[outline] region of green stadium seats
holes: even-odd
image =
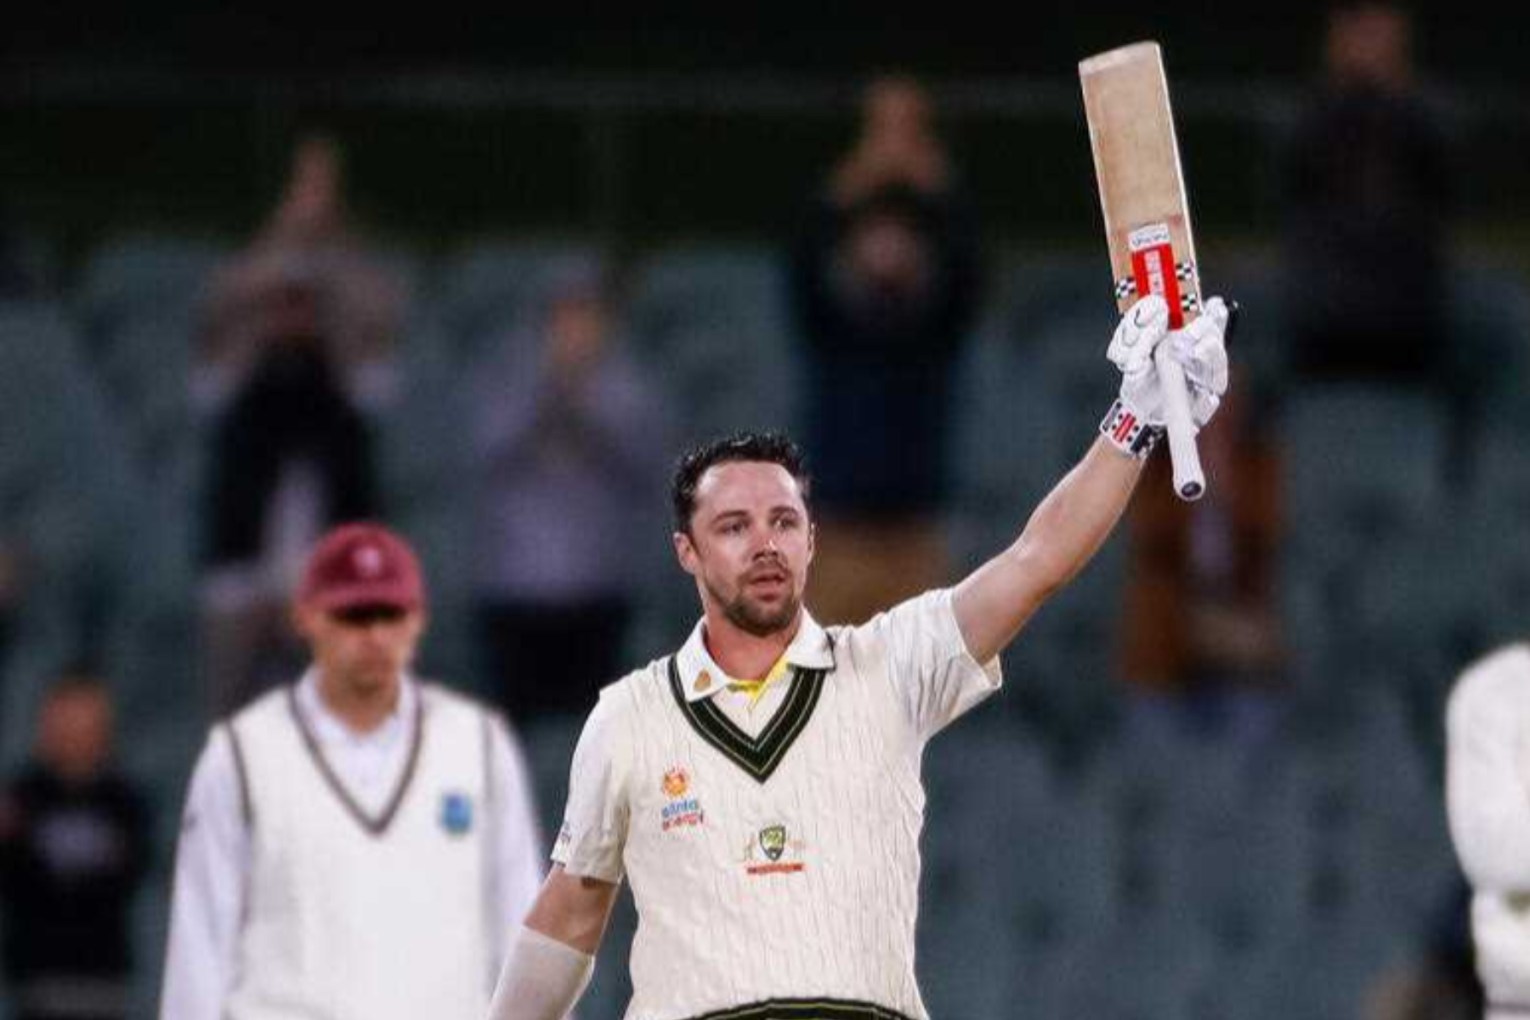
[[[76,301],[91,347],[100,346],[102,339],[125,323],[144,315],[158,316],[170,309],[191,310],[203,298],[216,270],[233,250],[225,242],[170,234],[132,233],[104,241],[93,249],[82,271]]]
[[[509,237],[479,240],[463,246],[447,257],[435,285],[440,322],[445,328],[443,339],[451,343],[459,360],[469,361],[484,354],[487,348],[503,334],[529,328],[540,312],[548,287],[564,274],[582,271],[597,263],[600,253],[597,247],[580,239],[564,237],[534,238]]]
[[[768,248],[692,244],[656,249],[634,266],[627,312],[634,352],[662,383],[676,413],[682,439],[687,443],[744,428],[794,429],[799,417],[800,366],[786,311],[782,257]]]

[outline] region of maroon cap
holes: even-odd
[[[421,608],[424,602],[424,585],[418,559],[405,540],[380,524],[363,522],[340,525],[322,537],[309,558],[298,594],[298,602],[327,611],[334,611],[364,605],[384,605],[409,610]]]

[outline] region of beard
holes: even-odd
[[[714,600],[721,608],[725,617],[742,631],[755,637],[767,637],[787,629],[796,619],[801,606],[801,596],[793,591],[777,605],[772,607],[761,604],[751,599],[742,588],[729,598],[709,583],[709,590]]]

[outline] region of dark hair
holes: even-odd
[[[805,505],[809,503],[810,479],[804,465],[804,456],[800,448],[788,436],[773,432],[739,432],[690,449],[678,459],[670,488],[676,530],[688,532],[695,507],[697,485],[706,471],[717,464],[733,462],[758,462],[779,464],[796,479]]]

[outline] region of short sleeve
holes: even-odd
[[[240,923],[245,911],[246,879],[249,872],[251,808],[244,794],[239,752],[231,728],[219,726],[210,736],[192,774],[177,848],[160,1009],[160,1020],[211,1020],[224,1015],[225,999],[237,978]]]
[[[551,857],[570,874],[615,883],[623,878],[622,856],[626,840],[629,813],[625,781],[629,756],[625,721],[619,708],[628,697],[619,686],[607,689],[586,722],[574,754],[564,817]]]
[[[1000,688],[1003,674],[998,657],[980,665],[968,651],[955,617],[950,589],[939,589],[911,599],[870,620],[864,627],[885,646],[888,676],[921,739],[928,739]]]

